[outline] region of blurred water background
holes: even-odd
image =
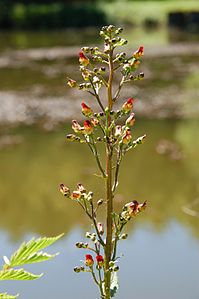
[[[34,236],[50,236],[65,232],[65,237],[49,250],[53,252],[59,251],[60,255],[52,261],[27,268],[36,273],[45,272],[44,278],[31,282],[1,282],[0,290],[15,294],[19,292],[22,299],[85,298],[98,298],[90,278],[85,274],[75,274],[72,269],[83,259],[85,252],[74,248],[77,241],[82,241],[84,232],[91,229],[89,222],[74,202],[65,201],[58,191],[59,182],[63,182],[70,186],[74,186],[80,181],[89,189],[94,191],[96,200],[104,196],[99,178],[93,175],[96,171],[96,165],[87,148],[78,144],[66,143],[65,134],[71,132],[70,123],[71,118],[81,119],[80,106],[82,99],[94,107],[93,99],[84,93],[68,89],[66,85],[66,76],[79,79],[77,54],[82,46],[100,44],[98,33],[101,23],[85,27],[81,24],[76,28],[49,25],[52,30],[48,30],[48,24],[36,31],[24,22],[26,5],[20,1],[13,10],[17,16],[18,26],[8,25],[0,21],[2,28],[0,32],[0,208],[0,248],[1,256],[11,254],[23,240],[27,240]],[[139,201],[148,200],[148,209],[128,226],[129,239],[120,243],[119,251],[124,257],[120,259],[120,275],[121,289],[118,294],[118,298],[155,299],[199,299],[198,279],[199,273],[199,142],[198,134],[199,124],[199,33],[194,26],[187,30],[171,29],[166,25],[166,16],[172,1],[147,2],[139,1],[108,1],[98,3],[94,2],[92,7],[102,7],[107,14],[102,21],[111,21],[124,27],[124,37],[128,39],[127,52],[131,53],[143,44],[145,48],[145,55],[140,70],[145,73],[145,80],[129,86],[123,91],[121,101],[130,96],[136,97],[135,109],[136,117],[134,137],[147,133],[147,143],[128,154],[121,168],[120,183],[115,201],[115,207],[118,212],[125,203],[135,198]],[[199,1],[190,1],[189,4],[179,4],[196,12]],[[8,8],[6,2],[2,0],[1,7]],[[138,11],[141,6],[143,15]],[[102,212],[100,216],[102,221],[104,216]],[[132,14],[134,7],[136,14]]]

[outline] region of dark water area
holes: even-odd
[[[80,118],[80,104],[83,99],[94,107],[93,99],[84,94],[66,88],[66,75],[76,78],[78,70],[76,54],[82,46],[101,42],[99,38],[94,38],[96,30],[41,33],[28,32],[0,33],[0,229],[0,248],[1,256],[11,254],[23,240],[28,240],[33,236],[52,236],[65,232],[65,237],[51,248],[49,252],[61,252],[54,260],[26,268],[36,273],[46,272],[40,280],[29,282],[1,282],[1,292],[6,291],[12,294],[20,293],[22,299],[86,298],[90,299],[99,298],[88,274],[75,274],[73,268],[80,264],[87,252],[76,249],[74,243],[85,240],[84,232],[92,229],[88,220],[74,201],[65,200],[58,190],[58,185],[62,182],[74,189],[78,182],[82,182],[88,190],[93,190],[96,200],[104,197],[104,191],[101,185],[101,179],[95,175],[97,171],[94,159],[85,145],[67,143],[65,135],[71,131],[69,119]],[[146,132],[147,136],[145,144],[128,153],[121,167],[120,182],[114,204],[117,212],[121,211],[124,204],[134,199],[141,202],[147,200],[148,204],[146,211],[134,219],[127,228],[129,238],[121,242],[119,249],[122,257],[119,261],[120,270],[119,275],[121,286],[117,298],[132,299],[199,299],[198,279],[199,275],[199,143],[198,135],[199,97],[198,76],[199,59],[198,40],[175,40],[165,28],[145,32],[138,28],[126,31],[129,42],[128,51],[135,50],[142,43],[145,47],[145,55],[140,71],[144,71],[146,79],[128,87],[123,91],[121,100],[131,95],[136,98],[135,108],[136,122],[133,132],[135,139]],[[99,220],[103,222],[104,214],[102,209]]]

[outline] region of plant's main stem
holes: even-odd
[[[113,102],[112,95],[113,70],[113,51],[111,48],[109,56],[109,76],[107,92],[108,100],[108,107],[107,124],[107,128],[108,134],[106,143],[106,177],[107,175],[106,182],[106,197],[107,203],[106,226],[106,238],[105,261],[105,299],[110,299],[110,292],[111,274],[109,270],[109,262],[111,261],[112,249],[112,232],[113,222],[112,218],[113,206],[112,180],[112,156],[113,150],[111,142],[112,132],[112,130],[109,131],[108,127],[109,129],[111,123],[111,119],[110,112],[112,109]]]

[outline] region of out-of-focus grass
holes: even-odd
[[[167,13],[174,11],[194,11],[199,9],[199,5],[198,1],[191,0],[189,1],[173,1],[141,1],[137,2],[131,1],[119,1],[114,3],[109,3],[105,2],[101,5],[108,18],[109,22],[117,23],[125,23],[139,25],[143,24],[144,21],[148,20],[152,20],[157,22],[160,24],[165,25],[167,22]]]

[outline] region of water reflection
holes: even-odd
[[[102,188],[98,187],[101,179],[93,175],[97,170],[94,161],[87,148],[78,144],[64,143],[65,132],[71,129],[60,128],[57,132],[45,133],[36,128],[25,127],[11,130],[10,134],[23,137],[23,142],[12,147],[4,148],[0,151],[0,164],[2,176],[0,183],[0,191],[1,213],[0,222],[1,228],[8,232],[14,239],[22,238],[24,234],[31,232],[50,235],[64,231],[68,233],[75,227],[80,226],[85,228],[89,225],[78,206],[60,196],[57,187],[62,181],[73,188],[79,180],[88,188],[94,191],[96,200],[104,196]],[[124,203],[135,197],[140,201],[148,200],[149,207],[146,213],[138,218],[136,225],[140,223],[150,223],[155,230],[165,228],[171,219],[175,219],[191,229],[195,235],[199,237],[199,221],[183,213],[181,207],[195,200],[198,195],[198,173],[197,162],[199,158],[199,146],[195,140],[194,128],[198,126],[198,121],[172,121],[138,120],[135,132],[135,137],[146,132],[148,136],[147,142],[141,147],[128,154],[121,168],[120,183],[115,202],[116,209],[119,211]],[[157,153],[156,146],[162,138],[178,143],[183,154],[182,159],[176,160],[167,155],[161,155]],[[2,135],[6,133],[2,131]]]

